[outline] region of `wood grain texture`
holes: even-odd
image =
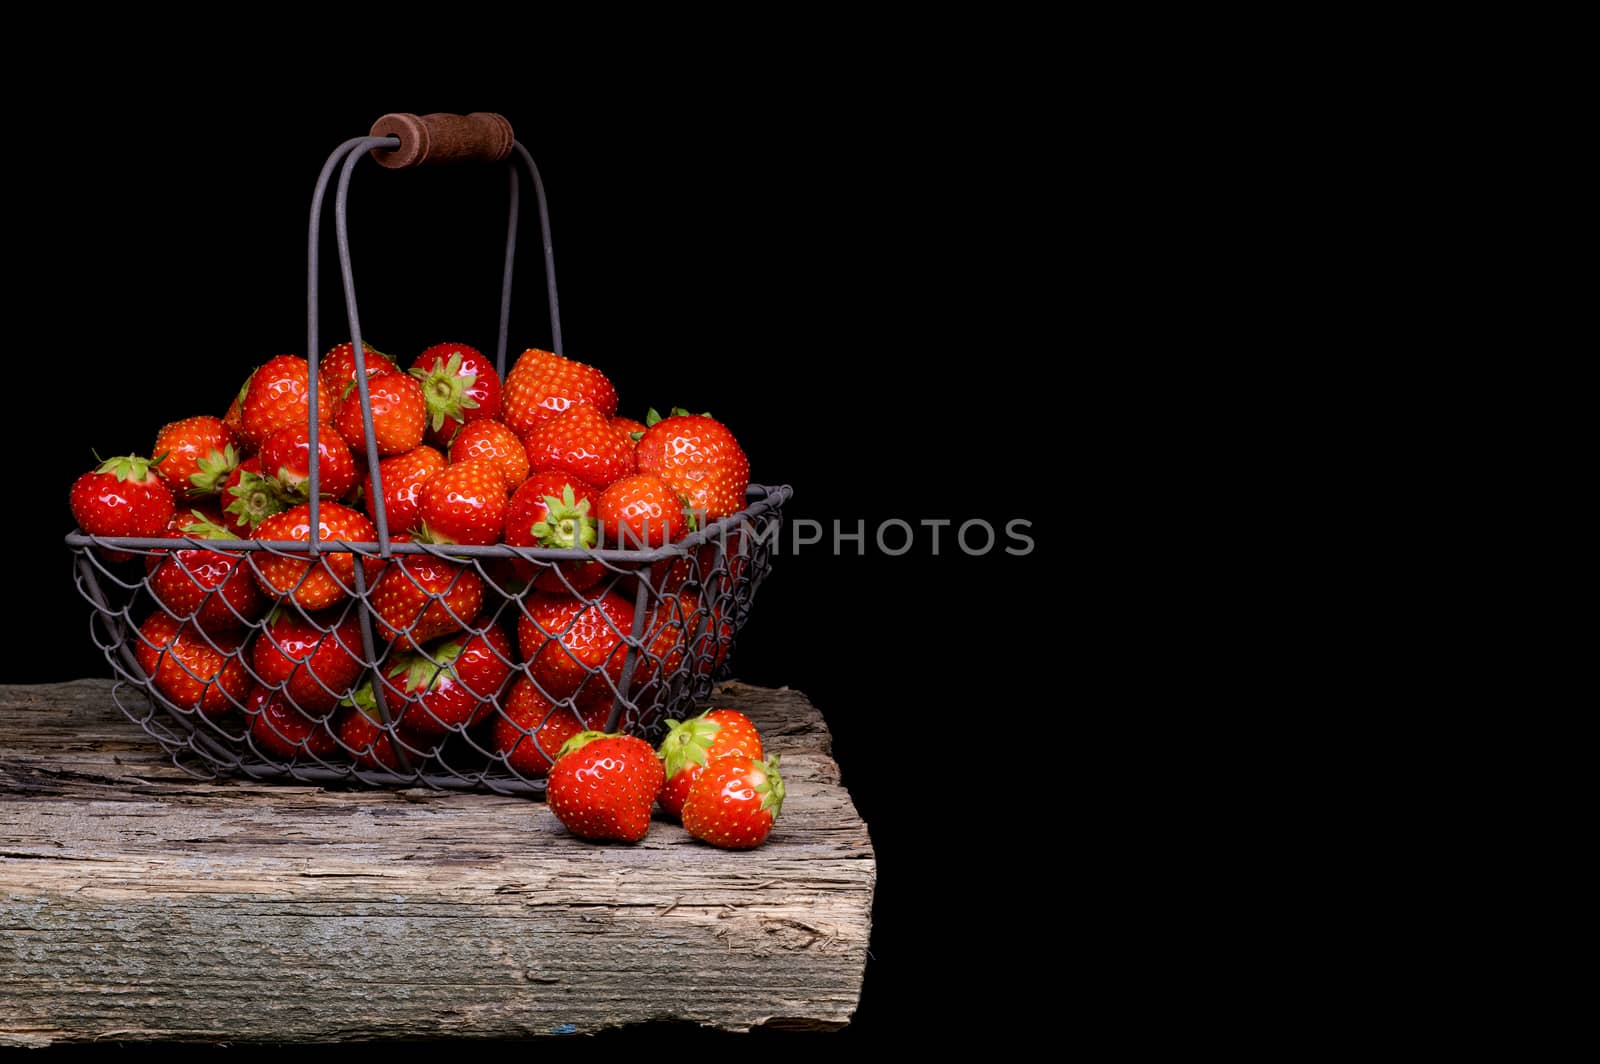
[[[675,1020],[740,1031],[764,1025],[834,1028],[848,1023],[860,996],[877,870],[868,834],[840,780],[821,717],[798,692],[728,684],[712,700],[749,712],[782,765],[789,792],[777,830],[764,847],[744,854],[715,850],[661,819],[637,846],[585,843],[569,836],[540,800],[423,791],[345,791],[234,780],[197,781],[184,774],[110,702],[110,681],[86,680],[57,686],[0,686],[0,1046],[99,1040],[318,1041],[585,1033],[645,1021]]]

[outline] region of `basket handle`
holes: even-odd
[[[375,137],[396,136],[399,140],[398,148],[372,148],[371,155],[381,165],[393,169],[461,162],[493,163],[506,159],[516,142],[509,120],[496,113],[476,112],[465,115],[437,113],[420,116],[410,113],[397,112],[384,115],[373,124],[369,135]]]
[[[338,171],[334,216],[337,248],[356,372],[356,393],[362,410],[371,487],[377,496],[374,509],[380,555],[386,558],[390,555],[390,539],[374,427],[371,415],[363,342],[350,257],[347,218],[347,201],[351,174],[361,158],[369,155],[381,161],[384,154],[402,149],[404,140],[397,134],[351,138],[339,146],[325,162],[314,189],[309,227],[307,284],[308,424],[312,453],[316,454],[320,420],[317,404],[318,339],[321,213],[329,184]],[[525,145],[510,138],[502,159],[514,153],[532,183],[536,195],[543,251],[553,351],[562,352],[562,342],[547,202],[541,176]],[[508,164],[509,210],[496,363],[496,371],[505,378],[511,289],[519,214],[519,184],[515,160]],[[314,558],[319,548],[319,462],[311,462],[309,551]],[[425,128],[428,119],[446,119],[442,126],[451,127],[450,119],[473,120],[479,116],[431,115],[419,120]],[[499,115],[484,115],[501,123],[509,139],[511,126]],[[428,157],[440,162],[445,158],[433,152]],[[451,157],[483,159],[478,155]]]

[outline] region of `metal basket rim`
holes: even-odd
[[[716,520],[680,540],[646,550],[619,548],[585,548],[563,549],[493,545],[428,544],[415,542],[320,540],[314,543],[300,540],[202,539],[191,537],[105,537],[88,534],[77,528],[65,536],[65,543],[72,547],[94,546],[112,550],[159,551],[202,549],[223,552],[247,552],[256,551],[313,556],[323,553],[350,553],[363,555],[424,554],[442,557],[497,559],[511,558],[550,562],[595,559],[620,565],[649,564],[685,557],[691,551],[719,539],[726,543],[726,534],[743,523],[782,506],[792,495],[791,485],[750,485],[748,491],[762,493],[742,510]]]

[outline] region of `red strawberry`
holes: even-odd
[[[581,480],[559,473],[540,473],[532,476],[517,489],[509,501],[504,534],[504,542],[509,546],[572,549],[596,546],[597,523],[591,512],[597,490]],[[536,588],[549,591],[584,590],[599,582],[607,571],[599,561],[565,561],[551,565],[516,559],[513,563],[514,572],[525,582],[531,580]]]
[[[422,444],[427,415],[427,410],[421,386],[407,374],[394,372],[368,378],[368,399],[373,421],[375,439],[380,456],[406,453]],[[333,421],[344,441],[353,449],[366,455],[367,449],[364,419],[358,389],[354,385],[341,402]]]
[[[777,768],[777,755],[766,761],[743,754],[734,754],[711,761],[691,784],[681,810],[683,826],[695,838],[729,849],[752,849],[768,838],[785,796],[785,786]]]
[[[70,488],[69,505],[80,530],[89,535],[111,537],[156,537],[162,535],[176,508],[171,491],[153,468],[151,460],[137,456],[124,456],[103,461],[96,469],[79,477]],[[132,556],[123,551],[107,551],[107,559],[114,561],[127,561]]]
[[[252,449],[258,448],[273,432],[290,425],[309,422],[309,368],[305,359],[292,355],[278,355],[257,369],[246,384],[240,406],[240,434]],[[317,386],[318,412],[319,420],[330,421],[335,411],[336,394],[319,374]]]
[[[348,340],[335,346],[325,353],[319,363],[319,378],[326,378],[326,385],[331,394],[342,401],[351,391],[357,375],[353,344]],[[369,379],[387,373],[397,373],[401,370],[391,357],[379,351],[363,340],[365,372]]]
[[[493,461],[500,465],[509,488],[513,490],[528,478],[530,467],[525,448],[518,436],[500,421],[477,420],[460,429],[449,448],[449,461],[455,463],[470,459],[484,459]]]
[[[626,439],[630,447],[636,447],[638,441],[647,429],[647,425],[633,419],[622,417],[614,417],[610,419],[610,426]]]
[[[505,757],[510,767],[525,779],[543,778],[566,740],[583,731],[604,729],[609,706],[598,706],[584,713],[582,722],[573,709],[555,706],[539,692],[531,677],[524,674],[517,677],[490,732],[489,749]]]
[[[414,527],[418,523],[422,486],[447,465],[446,457],[434,448],[424,445],[405,453],[380,459],[379,468],[388,529],[392,535]],[[366,483],[365,506],[374,521],[378,518],[375,497],[370,479]]]
[[[549,807],[574,836],[591,839],[611,839],[636,843],[648,833],[652,806],[664,782],[663,768],[649,744],[634,736],[585,731],[567,740],[550,771],[546,795]]]
[[[523,437],[531,468],[535,472],[557,471],[577,477],[603,489],[612,483],[635,472],[634,451],[622,437],[611,429],[605,417],[592,406],[578,406],[559,416],[540,424]]]
[[[154,596],[171,614],[181,620],[193,622],[200,630],[213,635],[247,625],[261,615],[267,605],[250,574],[249,564],[240,553],[185,547],[146,557],[147,585]],[[167,526],[166,535],[175,539],[234,539],[238,536],[198,509],[174,515]]]
[[[268,595],[288,596],[306,611],[316,611],[338,603],[355,590],[356,554],[338,547],[333,541],[352,543],[374,543],[377,531],[365,516],[341,504],[329,501],[319,504],[319,556],[313,560],[306,552],[282,553],[262,551],[254,552],[255,577]],[[309,542],[311,530],[309,504],[303,503],[262,520],[251,537],[256,540]],[[360,556],[369,588],[384,564],[374,553]]]
[[[226,713],[247,696],[251,682],[250,674],[237,652],[244,635],[237,632],[225,632],[215,636],[209,636],[158,611],[143,621],[133,648],[136,660],[156,690],[177,708],[186,711],[198,710],[206,716],[217,717]]]
[[[681,592],[655,604],[646,617],[643,653],[639,657],[630,680],[630,698],[634,707],[624,707],[624,722],[630,731],[645,732],[654,727],[660,716],[659,701],[677,671],[682,666],[698,611],[698,600],[692,592]]]
[[[304,755],[325,759],[337,751],[338,743],[324,718],[313,719],[287,702],[280,692],[256,684],[246,699],[244,710],[250,717],[249,731],[252,743],[258,751],[269,757],[288,759]]]
[[[371,680],[358,687],[346,702],[335,722],[335,730],[340,743],[349,751],[358,763],[367,767],[395,772],[404,772],[399,756],[402,752],[414,769],[437,749],[437,739],[424,739],[417,736],[402,724],[387,730],[382,724]],[[404,703],[388,704],[391,722],[396,721],[405,707]]]
[[[605,545],[627,548],[645,548],[659,546],[681,539],[691,528],[682,500],[659,474],[641,473],[614,482],[603,491],[596,502],[595,511]]]
[[[749,461],[730,431],[708,415],[695,415],[679,410],[664,420],[653,409],[647,418],[648,428],[635,449],[638,471],[659,474],[680,494],[701,523],[741,511],[745,505],[745,491],[749,482]]]
[[[258,457],[249,457],[240,462],[227,477],[219,496],[228,528],[240,538],[249,538],[256,527],[268,517],[287,509],[291,502],[277,478],[262,475]]]
[[[353,612],[341,620],[337,610],[305,616],[293,609],[280,607],[271,613],[252,645],[251,658],[255,673],[266,686],[281,693],[302,712],[319,718],[327,715],[350,694],[364,672],[364,651],[358,615]]]
[[[424,554],[395,555],[372,589],[368,602],[376,621],[376,631],[386,640],[405,638],[405,645],[417,650],[424,643],[443,635],[463,630],[477,614],[483,603],[483,581],[471,566]],[[395,542],[407,542],[412,538],[403,533],[393,536]]]
[[[448,466],[428,480],[423,486],[420,499],[421,539],[433,543],[452,543],[472,545],[489,545],[497,543],[502,535],[508,504],[506,480],[498,464],[483,459],[471,459]]]
[[[666,776],[666,783],[658,799],[662,809],[672,817],[679,817],[690,785],[711,760],[737,753],[760,759],[763,755],[762,743],[755,726],[744,714],[732,709],[713,709],[685,721],[667,720],[668,732],[660,744],[659,751]]]
[[[622,638],[632,631],[634,602],[609,589],[592,603],[570,595],[536,592],[528,594],[518,621],[519,644],[525,661],[530,662],[530,673],[549,697],[562,701],[582,691],[597,698],[608,686],[600,674],[610,678],[612,688],[618,685],[628,652]]]
[[[456,636],[418,652],[402,654],[385,663],[383,670],[386,701],[392,713],[400,710],[405,727],[416,735],[430,736],[474,726],[490,714],[513,669],[514,653],[510,638],[502,628],[486,618],[474,624],[483,632]]]
[[[265,474],[275,477],[287,497],[306,499],[310,496],[310,441],[308,424],[298,424],[285,427],[274,432],[263,441],[257,459]],[[338,499],[347,493],[356,483],[356,466],[350,450],[343,439],[325,423],[319,426],[318,440],[319,492],[323,498]]]
[[[527,349],[518,359],[505,380],[503,421],[519,435],[525,436],[540,423],[558,416],[576,405],[594,406],[607,419],[616,414],[617,397],[614,387],[601,371],[592,366],[537,349]]]
[[[242,421],[242,403],[248,387],[249,381],[248,379],[231,401],[222,419],[226,427],[236,435],[240,436]]]
[[[370,472],[370,467],[364,454],[352,449],[351,454],[355,472],[355,481],[347,491],[338,497],[338,501],[355,509],[361,509],[365,504],[366,493]]]
[[[239,461],[234,432],[218,417],[201,415],[170,423],[162,427],[157,434],[152,454],[165,457],[153,467],[176,494],[194,497],[217,494],[229,474]]]
[[[492,360],[476,349],[464,344],[442,343],[427,348],[413,361],[410,372],[420,383],[428,404],[428,439],[442,449],[448,447],[462,426],[478,420],[499,418],[502,403],[501,382]]]
[[[720,598],[713,601],[708,595],[704,609],[691,618],[689,625],[691,637],[688,653],[696,675],[713,675],[721,668],[732,648],[736,628],[728,618],[733,606],[731,600]]]

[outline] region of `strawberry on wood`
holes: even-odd
[[[658,748],[667,780],[659,798],[660,807],[670,816],[679,817],[690,786],[713,760],[734,754],[742,754],[755,758],[763,757],[762,743],[756,728],[747,716],[734,709],[716,708],[684,721],[667,720],[668,731]]]
[[[743,754],[733,754],[709,762],[689,788],[681,810],[683,825],[692,837],[726,849],[751,849],[765,841],[770,834],[785,797],[785,786],[777,768],[777,756],[766,761]]]
[[[637,842],[648,833],[652,807],[664,781],[663,768],[649,744],[634,736],[589,731],[580,733],[567,741],[550,770],[546,796],[549,808],[572,834],[585,839]]]

